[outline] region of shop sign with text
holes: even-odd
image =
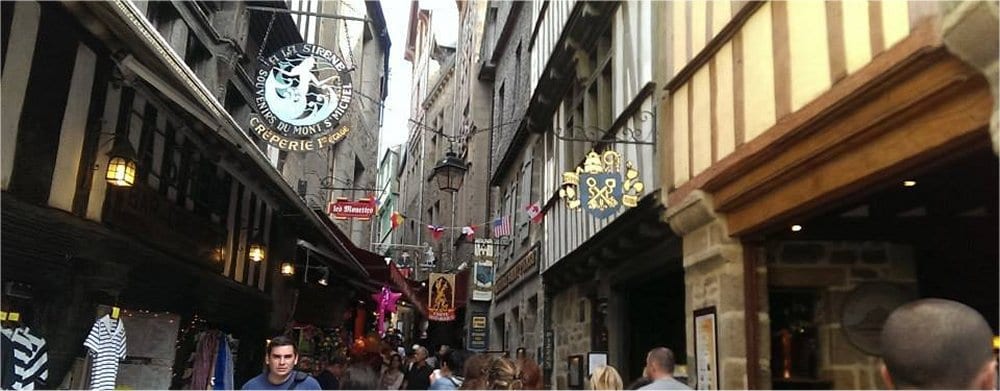
[[[369,220],[376,210],[376,206],[373,198],[369,199],[360,199],[356,201],[350,201],[346,198],[338,198],[338,201],[328,204],[328,213],[331,218],[342,220],[348,219]]]
[[[341,126],[340,122],[348,109],[353,96],[353,90],[350,72],[345,62],[332,51],[321,46],[305,43],[301,43],[284,47],[261,61],[255,77],[255,113],[251,114],[250,127],[252,132],[271,145],[282,150],[304,152],[326,148],[342,140],[350,130],[347,126]]]
[[[538,263],[537,259],[538,255],[539,245],[536,243],[532,248],[523,255],[500,276],[494,282],[494,292],[496,296],[502,295],[507,289],[534,274],[538,272]]]
[[[489,331],[487,317],[486,313],[477,312],[472,314],[471,323],[469,330],[469,350],[476,351],[483,351],[488,349]]]

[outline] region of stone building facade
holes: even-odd
[[[526,2],[490,2],[486,11],[482,44],[479,77],[492,83],[492,126],[490,131],[491,149],[488,157],[490,185],[489,221],[499,218],[509,218],[512,234],[500,237],[490,236],[497,245],[494,252],[494,298],[489,310],[490,350],[513,352],[519,348],[524,348],[530,357],[537,359],[542,340],[542,317],[544,309],[544,299],[541,295],[541,279],[537,271],[541,255],[539,245],[541,231],[539,225],[530,223],[523,207],[540,199],[542,184],[540,180],[541,138],[518,129],[519,119],[523,118],[531,92],[528,82],[530,59],[528,45],[532,30],[532,11]]]
[[[389,41],[384,18],[379,2],[358,1],[310,1],[312,12],[358,18],[367,18],[372,22],[301,15],[295,15],[307,41],[334,50],[353,69],[351,73],[354,95],[349,108],[341,123],[350,127],[351,131],[342,141],[325,149],[306,153],[269,151],[285,178],[299,190],[300,195],[311,207],[325,212],[329,203],[343,197],[351,201],[377,196],[376,181],[378,170],[377,153],[378,137],[384,110],[383,105],[387,92]],[[369,249],[375,233],[371,220],[346,219],[333,221],[360,248]],[[310,9],[306,3],[304,11]]]
[[[975,277],[979,273],[996,276],[995,252],[958,237],[984,231],[981,246],[995,248],[995,207],[996,192],[975,190],[995,183],[996,155],[990,151],[991,117],[995,111],[995,69],[988,68],[989,61],[964,62],[952,53],[949,38],[980,29],[995,31],[996,10],[982,9],[970,20],[973,3],[950,5],[914,2],[850,3],[663,3],[656,16],[675,23],[658,27],[671,38],[660,60],[656,78],[665,86],[659,104],[660,147],[667,153],[660,162],[663,184],[664,219],[682,239],[686,308],[688,370],[692,385],[714,384],[724,388],[787,387],[882,388],[875,366],[878,349],[858,330],[864,326],[876,329],[896,304],[917,297],[949,297],[976,307],[997,330],[996,299],[984,299],[978,292],[996,288],[995,278]],[[696,311],[713,310],[717,318],[716,369],[708,372],[698,363],[701,343],[693,326]],[[964,43],[965,50],[980,54],[997,51]],[[968,172],[970,180],[949,181],[956,172]],[[866,309],[856,303],[881,303]],[[970,24],[953,24],[959,18]]]

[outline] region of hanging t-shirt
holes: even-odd
[[[29,327],[20,327],[10,336],[14,352],[15,370],[15,380],[12,389],[34,390],[36,385],[43,386],[47,380],[48,371],[47,366],[47,349],[45,339],[33,334]]]
[[[4,389],[25,390],[34,390],[36,386],[43,386],[47,380],[47,351],[45,339],[33,334],[29,327],[19,327],[13,330],[7,329],[2,329],[3,378],[2,385]]]
[[[114,390],[120,361],[126,357],[126,339],[123,321],[114,319],[107,315],[96,320],[84,344],[88,349],[93,360],[91,375],[91,390]]]

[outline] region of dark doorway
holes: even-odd
[[[627,359],[626,367],[622,369],[623,380],[626,384],[642,376],[646,355],[650,349],[661,346],[668,347],[674,352],[677,365],[686,365],[686,348],[685,289],[683,272],[678,271],[656,275],[653,277],[628,283],[621,290],[626,303],[625,342]]]

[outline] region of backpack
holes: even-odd
[[[294,371],[294,378],[291,384],[286,390],[294,390],[304,381],[310,376],[304,372]]]

